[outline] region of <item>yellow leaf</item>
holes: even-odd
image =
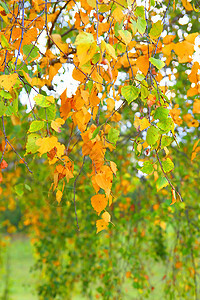
[[[108,201],[108,199],[106,199],[105,195],[101,194],[98,194],[96,195],[91,198],[91,202],[92,206],[93,207],[95,211],[97,211],[98,214],[103,210],[106,208]]]
[[[200,34],[197,32],[189,34],[185,37],[185,39],[186,41],[190,43],[195,44],[195,41],[196,37]]]
[[[36,141],[36,144],[41,147],[38,150],[39,153],[40,151],[40,156],[46,153],[52,151],[50,150],[55,149],[56,156],[55,154],[52,159],[50,157],[49,164],[53,164],[58,160],[57,156],[58,157],[60,158],[63,154],[64,156],[65,146],[59,143],[57,138],[53,136],[50,137],[42,138],[41,138]]]
[[[111,189],[112,183],[112,177],[109,176],[109,170],[108,172],[96,174],[95,177],[95,178],[97,185],[105,191],[107,197],[109,197]],[[111,176],[113,176],[112,172],[111,171],[110,169]]]
[[[118,32],[120,36],[127,46],[129,44],[132,38],[132,36],[130,32],[126,30],[119,30]]]
[[[0,78],[0,86],[4,88],[6,90],[10,91],[11,89],[16,83],[18,79],[18,77],[17,73],[14,73],[10,75],[1,75]]]
[[[116,175],[117,170],[117,166],[116,163],[115,163],[112,161],[110,161],[110,165],[112,172]]]
[[[109,213],[108,212],[104,212],[102,215],[102,219],[107,223],[109,223],[111,221],[111,217]]]
[[[174,35],[166,35],[163,39],[163,43],[165,44],[169,44],[174,40],[176,36]]]
[[[93,44],[82,44],[82,43],[77,46],[77,53],[78,59],[80,63],[80,67],[81,66],[85,64],[92,59],[97,50],[97,47],[96,42],[91,43]]]
[[[58,203],[60,203],[62,198],[63,193],[59,190],[56,192],[56,199]]]
[[[200,114],[200,100],[198,99],[194,99],[193,109],[193,113],[198,114]]]
[[[109,98],[106,100],[107,104],[107,108],[110,112],[111,111],[113,110],[115,106],[115,102],[114,99],[110,98]]]
[[[177,55],[178,55],[178,59],[179,63],[183,63],[190,62],[192,61],[191,55],[192,57],[194,50],[194,44],[189,42],[186,39],[185,41],[175,44],[174,45],[174,50]]]
[[[101,219],[96,221],[97,232],[95,233],[97,233],[105,229],[107,229],[109,223],[104,221],[105,220]]]
[[[108,44],[106,44],[106,51],[109,55],[115,59],[117,59],[115,52],[115,50],[112,45]]]
[[[59,118],[55,119],[55,120],[51,122],[51,127],[57,132],[61,132],[60,128],[65,122],[63,119]]]
[[[166,228],[166,222],[162,221],[160,221],[160,224],[159,224],[162,229],[165,230]]]
[[[193,152],[195,150],[200,140],[199,138],[195,143],[192,150]]]
[[[121,23],[122,19],[123,21],[124,15],[122,9],[123,8],[118,7],[113,11],[112,16],[117,22]]]
[[[185,0],[181,0],[183,5],[187,12],[188,11],[192,11],[193,10],[192,6],[189,1]]]
[[[147,118],[143,117],[145,118],[141,119],[139,117],[135,116],[135,118],[134,125],[137,130],[142,131],[149,127],[150,125],[150,124]]]
[[[52,37],[52,39],[59,48],[60,51],[64,53],[68,53],[68,48],[69,50],[68,44],[63,42],[60,35],[58,34],[53,34]]]

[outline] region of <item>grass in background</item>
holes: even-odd
[[[35,285],[37,281],[37,278],[34,278],[34,274],[29,271],[34,262],[33,254],[31,246],[29,239],[23,236],[19,236],[11,241],[5,253],[1,253],[0,256],[1,263],[0,268],[0,300],[35,300],[39,298],[36,296]],[[7,293],[5,290],[7,284]]]

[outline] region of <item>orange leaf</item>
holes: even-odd
[[[108,202],[108,198],[107,200],[106,197],[102,194],[98,194],[96,195],[91,198],[91,202],[92,206],[94,209],[94,210],[98,212],[99,215],[100,213],[100,212],[106,208]]]
[[[130,278],[131,277],[131,273],[132,272],[128,271],[126,273],[126,278]]]
[[[176,203],[176,195],[174,190],[173,189],[171,190],[172,194],[172,201],[170,205],[174,205],[172,204]]]
[[[178,269],[182,267],[182,262],[178,261],[178,263],[177,261],[175,265],[176,269]]]
[[[192,6],[190,2],[186,0],[181,0],[183,5],[187,12],[188,11],[192,11],[193,10]]]
[[[193,113],[198,114],[200,114],[200,100],[198,99],[194,99],[193,109]]]
[[[96,221],[97,232],[95,233],[97,233],[105,229],[107,229],[108,225],[109,224],[102,219]]]
[[[59,190],[56,192],[56,199],[58,203],[60,203],[62,198],[63,193]]]
[[[136,61],[136,65],[141,72],[146,76],[147,73],[149,68],[149,61],[147,57],[145,56],[139,56]]]
[[[8,165],[6,161],[4,160],[2,160],[0,167],[2,169],[8,168],[7,167]]]

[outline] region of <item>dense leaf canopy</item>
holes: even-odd
[[[200,132],[199,128],[200,100],[199,17],[200,1],[174,0],[163,1],[155,0],[142,1],[130,0],[70,0],[66,1],[22,0],[0,1],[1,30],[0,35],[0,115],[1,119],[0,138],[0,208],[2,212],[1,225],[3,232],[12,235],[15,231],[25,230],[31,234],[36,253],[35,269],[40,271],[38,293],[42,299],[72,299],[78,289],[88,299],[134,299],[126,293],[124,285],[129,284],[137,291],[136,299],[148,299],[156,290],[152,282],[156,265],[163,264],[165,270],[158,279],[161,299],[199,299],[199,220],[200,216],[199,193],[199,174]],[[4,245],[5,233],[0,244]]]

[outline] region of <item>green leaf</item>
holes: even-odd
[[[27,190],[30,191],[32,190],[30,186],[26,184],[24,185]]]
[[[47,119],[49,121],[50,121],[54,120],[56,115],[56,111],[55,104],[50,105],[49,107],[45,108],[40,108],[38,113],[38,117],[41,119],[45,119],[43,120]]]
[[[95,53],[92,59],[92,63],[95,64],[98,62],[99,62],[100,58],[101,58],[101,54],[100,53],[96,53],[96,55]]]
[[[18,98],[15,98],[12,103],[13,107],[13,113],[16,115],[18,111]]]
[[[117,57],[115,53],[115,50],[112,45],[106,43],[106,50],[109,55],[115,59],[117,59]]]
[[[44,121],[33,121],[30,125],[30,127],[28,131],[31,132],[33,132],[41,130],[44,126]]]
[[[137,24],[137,28],[139,33],[143,35],[145,33],[146,27],[146,20],[140,17],[138,17]]]
[[[5,36],[3,35],[1,35],[1,44],[3,48],[9,49],[10,47],[8,42]]]
[[[28,56],[27,61],[29,62],[37,58],[39,54],[39,48],[31,44],[29,45],[24,45],[23,48],[23,52],[26,56],[27,58]]]
[[[150,38],[154,40],[158,38],[159,38],[159,37],[161,34],[163,30],[163,25],[161,20],[157,21],[155,24],[154,22],[150,31]]]
[[[135,87],[136,86],[124,86],[123,88],[122,86],[121,93],[122,95],[127,101],[129,105],[133,100],[137,99],[138,96],[140,92],[140,89]]]
[[[91,139],[94,139],[98,134],[100,130],[100,127],[97,127],[94,131]]]
[[[157,191],[159,191],[163,188],[167,186],[169,184],[167,180],[164,176],[161,176],[157,179],[156,184]]]
[[[129,44],[132,38],[132,36],[130,32],[126,30],[119,30],[118,32],[120,36],[127,46]]]
[[[170,136],[163,135],[161,141],[161,149],[170,145],[173,141],[174,140],[173,137],[168,137]]]
[[[140,18],[145,19],[145,13],[144,6],[137,6],[134,12],[135,16],[138,17],[142,17]]]
[[[136,80],[141,81],[146,77],[142,74],[138,73],[137,73],[135,77]]]
[[[157,123],[157,126],[165,133],[170,132],[168,131],[173,130],[174,124],[171,118],[166,118],[168,119],[165,119]]]
[[[154,170],[153,165],[151,162],[147,161],[146,161],[141,169],[142,172],[147,174],[151,174]]]
[[[74,44],[76,45],[85,44],[92,44],[94,42],[94,38],[92,34],[91,33],[83,32],[84,31],[80,32],[77,36]]]
[[[157,59],[152,57],[150,58],[149,59],[149,60],[152,64],[158,68],[158,70],[162,69],[165,65],[165,63],[159,59]]]
[[[42,137],[38,134],[33,133],[33,134],[28,135],[28,137],[26,145],[26,151],[25,155],[29,154],[33,153],[32,154],[37,152],[39,148],[40,147],[36,145],[37,138],[38,139]]]
[[[160,136],[160,130],[157,128],[153,126],[151,126],[147,131],[147,133],[146,140],[149,145],[153,145],[159,140]]]
[[[172,171],[174,168],[174,163],[170,160],[172,159],[168,158],[166,160],[162,162],[163,169],[165,173]]]
[[[143,79],[141,86],[141,98],[144,103],[146,103],[147,99],[147,97],[148,97],[150,93],[147,87],[148,87],[148,85],[146,81],[144,80]]]
[[[8,106],[6,106],[6,108],[5,115],[8,116],[12,116],[10,115],[14,114],[16,115],[18,111],[18,98],[15,98],[12,103]]]
[[[4,102],[0,100],[0,117],[4,115],[6,111],[7,107],[5,106]]]
[[[35,96],[34,99],[34,100],[38,106],[43,107],[47,107],[51,106],[52,103],[54,103],[54,97],[52,96],[46,96],[39,94]]]
[[[137,32],[137,25],[136,21],[135,21],[131,19],[130,27],[132,31],[132,32],[134,36]]]
[[[0,1],[0,7],[1,5],[4,9],[7,15],[8,13],[9,15],[9,10],[6,4],[2,1]]]
[[[166,108],[162,107],[158,107],[156,110],[155,114],[154,115],[154,119],[160,119],[158,120],[163,121],[167,119],[169,114],[169,110]]]
[[[1,90],[0,92],[0,96],[3,98],[8,99],[12,99],[12,97],[10,93],[4,90]]]
[[[14,190],[15,188],[15,192],[17,193],[17,195],[21,197],[24,193],[24,186],[21,182],[20,184],[15,185]]]
[[[115,147],[117,141],[119,137],[120,131],[114,128],[112,128],[109,130],[108,137],[108,141],[111,142]]]

